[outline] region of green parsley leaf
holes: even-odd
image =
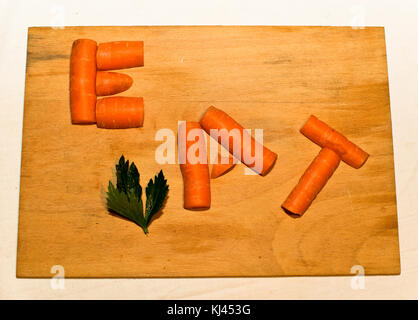
[[[149,223],[154,215],[160,210],[164,203],[168,190],[167,180],[165,180],[162,170],[154,178],[154,182],[151,178],[146,188],[146,202],[145,219],[149,225]]]
[[[146,197],[145,216],[143,211],[142,192],[142,188],[140,185],[140,176],[136,166],[133,162],[129,165],[129,160],[125,161],[123,154],[116,166],[116,173],[117,179],[116,188],[110,180],[109,182],[107,196],[107,205],[108,209],[134,222],[142,228],[147,235],[148,231],[148,227],[154,215],[160,211],[164,204],[168,191],[167,181],[164,177],[162,170],[154,178],[150,180],[146,189]]]

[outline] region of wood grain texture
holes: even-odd
[[[66,277],[169,277],[349,275],[352,265],[363,265],[366,274],[399,274],[400,270],[390,111],[384,28],[357,29],[338,27],[72,27],[64,29],[29,28],[22,156],[17,271],[17,277],[50,277],[52,265],[63,265]],[[196,121],[210,104],[221,108],[247,128],[263,128],[265,145],[280,155],[276,165],[266,177],[244,175],[244,167],[240,165],[225,176],[212,181],[212,208],[208,211],[192,212],[182,209],[182,180],[179,165],[158,165],[153,154],[160,143],[154,139],[157,129],[169,128],[176,132],[178,120]],[[90,126],[71,126],[69,108],[69,59],[72,41],[78,38],[91,38],[98,42],[118,40],[144,40],[145,67],[123,70],[135,79],[133,86],[121,95],[144,97],[145,119],[143,129],[105,130]],[[371,157],[359,171],[342,163],[302,219],[292,219],[279,207],[320,148],[297,132],[311,113],[342,133],[369,153]],[[143,185],[162,167],[170,185],[169,198],[161,216],[152,222],[148,238],[135,224],[108,214],[105,207],[105,191],[116,161],[122,153],[139,167]]]

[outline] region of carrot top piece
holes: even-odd
[[[115,94],[120,93],[127,90],[131,87],[133,83],[133,79],[128,75],[120,73],[114,72],[98,71],[96,75],[96,92],[97,96],[106,96]]]
[[[302,176],[296,186],[282,205],[287,213],[300,216],[306,211],[319,192],[320,192],[339,165],[340,161],[339,155],[332,150],[327,148],[323,148],[316,157]]]
[[[360,168],[365,163],[368,158],[369,154],[364,151],[341,134],[330,127],[328,125],[312,115],[311,115],[308,120],[300,130],[300,132],[312,141],[320,146],[329,148],[335,151],[341,158],[345,162],[349,165],[355,168]]]
[[[73,124],[88,124],[95,123],[96,87],[96,55],[97,45],[95,41],[88,39],[78,39],[73,42],[70,60],[70,99],[71,119]]]
[[[109,70],[139,67],[144,65],[144,46],[143,41],[118,41],[114,42],[99,43],[97,51],[97,70]]]

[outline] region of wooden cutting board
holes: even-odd
[[[347,27],[72,27],[63,29],[29,28],[28,37],[20,199],[17,277],[51,277],[51,267],[61,264],[67,277],[170,277],[350,275],[352,266],[361,265],[366,274],[400,274],[400,269],[390,109],[384,28],[355,29]],[[265,145],[279,154],[278,162],[267,176],[244,175],[244,165],[238,165],[232,172],[211,182],[212,206],[209,211],[191,212],[182,208],[182,178],[178,164],[159,165],[155,160],[155,150],[162,142],[154,140],[158,129],[168,128],[176,132],[178,120],[198,121],[203,111],[211,104],[222,109],[247,128],[263,128]],[[100,42],[120,40],[143,40],[145,44],[145,67],[123,70],[135,79],[133,86],[121,95],[145,97],[145,122],[143,128],[123,130],[105,130],[90,126],[71,125],[69,109],[69,59],[72,41],[79,38],[90,38]],[[298,132],[311,113],[316,115],[370,153],[370,158],[363,168],[356,170],[342,163],[305,215],[299,219],[291,218],[279,207],[320,149]],[[114,164],[122,153],[139,167],[143,186],[162,168],[170,186],[169,199],[160,216],[151,223],[149,237],[135,224],[109,214],[105,207],[105,196],[108,180],[114,178]]]

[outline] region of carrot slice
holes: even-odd
[[[210,181],[206,150],[205,135],[198,122],[182,122],[179,127],[179,141],[185,141],[185,148],[181,151],[179,147],[179,152],[183,152],[184,163],[180,163],[180,167],[184,183],[184,208],[191,210],[200,210],[209,209],[211,204]],[[194,155],[200,159],[206,159],[206,161],[192,161],[189,154],[192,147],[197,147],[197,151]],[[193,129],[198,129],[193,132],[197,134],[193,139],[189,134]],[[199,153],[203,151],[203,155]],[[189,142],[188,136],[191,140]]]
[[[227,173],[232,170],[235,166],[234,159],[232,156],[226,157],[224,157],[219,154],[218,155],[217,163],[212,164],[211,175],[211,179],[214,179],[219,177]]]
[[[317,195],[325,185],[328,180],[332,175],[338,166],[340,161],[340,158],[338,154],[329,148],[322,148],[319,153],[302,176],[296,186],[282,205],[287,213],[298,215],[302,215],[308,208]]]
[[[96,96],[96,55],[97,45],[95,41],[88,39],[78,39],[73,42],[70,60],[70,99],[71,119],[73,124],[90,124],[96,122],[95,116]]]
[[[312,115],[311,115],[308,120],[300,130],[300,132],[312,141],[320,146],[329,148],[335,151],[341,158],[344,162],[353,167],[358,169],[365,163],[369,156],[369,154],[364,151],[341,134],[330,127],[328,125]]]
[[[120,93],[127,90],[131,87],[133,83],[133,79],[128,75],[120,73],[112,72],[98,71],[96,75],[96,96],[106,96],[115,94]]]
[[[205,131],[225,147],[233,155],[247,166],[262,176],[266,175],[272,168],[277,158],[277,154],[273,152],[264,146],[260,145],[254,138],[250,136],[248,132],[238,123],[223,111],[212,106],[206,110],[200,121],[200,124]],[[240,144],[239,148],[234,148],[233,137],[232,133],[234,129],[240,134]],[[221,130],[226,129],[228,133],[230,133],[229,139],[222,139],[222,134],[215,135],[212,130]],[[256,156],[261,156],[254,153],[257,146],[261,146],[263,151],[261,158],[255,158]],[[254,156],[255,159],[251,161],[245,158],[244,154]],[[262,163],[262,168],[257,168],[255,167],[257,163]],[[244,136],[246,136],[246,140],[251,142],[249,146],[248,143],[244,143]]]
[[[109,70],[139,67],[144,65],[144,46],[143,41],[118,41],[114,42],[100,43],[97,50],[97,66],[98,70]]]
[[[96,113],[97,127],[109,129],[119,129],[139,127],[143,126],[144,114],[144,106],[142,97],[110,97],[102,98],[97,100]]]

